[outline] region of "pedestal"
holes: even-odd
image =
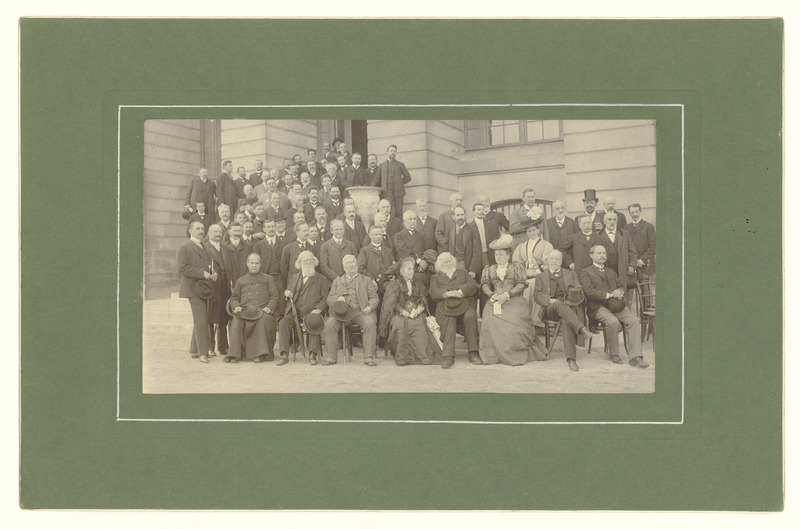
[[[380,199],[381,188],[368,186],[355,186],[347,188],[349,195],[355,201],[356,212],[361,218],[364,224],[367,229],[373,224],[374,217],[378,210],[378,206]]]

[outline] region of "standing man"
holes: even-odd
[[[195,205],[199,202],[204,203],[209,209],[209,211],[213,211],[216,204],[216,183],[209,179],[209,171],[205,168],[200,168],[197,174],[197,178],[192,178],[189,183],[186,195],[184,209],[189,212],[189,216],[196,213]],[[215,219],[211,218],[209,224],[214,222]]]
[[[236,189],[237,197],[237,205],[238,201],[246,197],[244,190],[244,186],[249,184],[249,179],[248,181],[245,167],[241,166],[237,168],[237,175],[234,179],[234,185]],[[235,207],[231,209],[235,210]]]
[[[338,165],[334,162],[330,162],[325,165],[326,173],[330,180],[331,189],[334,187],[339,187],[340,193],[343,191],[344,187],[341,177],[338,172]],[[330,190],[327,191],[330,192]]]
[[[208,229],[212,224],[213,214],[206,211],[206,205],[202,202],[197,202],[195,205],[195,212],[189,219],[189,223],[191,226],[191,223],[197,221],[202,223],[204,228],[204,233],[207,233]]]
[[[383,243],[383,232],[380,226],[376,225],[371,225],[369,232],[370,243],[362,247],[358,255],[357,260],[359,273],[370,277],[380,286],[384,281],[387,270],[391,267],[394,262],[392,250],[389,246]]]
[[[435,228],[435,237],[438,244],[438,253],[448,252],[453,253],[448,246],[449,242],[447,234],[452,228],[454,224],[454,209],[463,205],[463,196],[459,193],[455,193],[450,196],[450,210],[442,213],[437,222]]]
[[[424,250],[430,249],[436,251],[437,247],[437,244],[435,232],[437,224],[437,220],[428,215],[428,204],[426,200],[422,199],[418,199],[415,201],[416,207],[416,211],[418,219],[416,225],[415,230],[422,234],[423,238],[423,246]]]
[[[378,211],[382,213],[386,216],[387,220],[386,226],[388,235],[392,237],[403,228],[403,221],[392,213],[392,203],[387,199],[383,199],[379,201],[378,207]]]
[[[208,285],[208,281],[215,282],[218,278],[218,272],[211,272],[211,259],[202,245],[202,240],[204,236],[204,228],[202,222],[194,221],[189,225],[190,239],[179,247],[176,258],[180,280],[179,297],[188,299],[191,307],[193,320],[193,330],[189,350],[191,357],[205,363],[209,362],[207,353],[209,349],[208,328],[208,299],[213,288]],[[198,285],[201,280],[206,280],[202,284]]]
[[[283,291],[284,286],[281,275],[281,258],[283,248],[277,238],[275,221],[271,219],[267,219],[264,223],[264,229],[265,235],[263,239],[254,245],[253,252],[259,254],[261,258],[261,271],[267,274],[273,278],[279,291]],[[279,314],[283,309],[282,299],[279,295],[278,306],[277,310]]]
[[[329,241],[324,242],[320,248],[320,262],[319,266],[320,272],[332,282],[344,273],[342,265],[342,258],[346,255],[356,255],[355,245],[350,241],[344,239],[344,234],[345,230],[343,221],[336,219],[330,223],[332,237]]]
[[[230,208],[225,204],[221,204],[218,208],[218,218],[220,219],[217,225],[223,230],[223,239],[229,228],[230,224]]]
[[[523,204],[520,208],[513,211],[509,220],[509,233],[514,236],[514,245],[515,247],[527,240],[526,233],[526,229],[522,226],[522,222],[526,219],[537,220],[541,218],[544,221],[543,216],[544,212],[540,206],[536,205],[535,192],[532,188],[527,188],[522,192]],[[547,230],[547,225],[543,224],[541,231],[541,236],[546,240],[550,239]]]
[[[239,278],[247,273],[247,257],[252,251],[252,243],[248,242],[243,239],[243,226],[237,222],[232,222],[229,227],[227,240],[223,240],[222,247],[222,251],[231,284],[234,285]]]
[[[579,370],[576,360],[576,343],[579,335],[583,334],[584,338],[591,336],[583,321],[583,312],[578,312],[578,305],[584,301],[584,295],[577,273],[561,267],[563,254],[558,250],[552,250],[546,259],[547,267],[539,277],[535,284],[533,296],[536,303],[541,306],[540,320],[562,321],[562,333],[566,359],[570,370],[575,372]]]
[[[387,161],[380,164],[378,173],[379,175],[378,179],[372,181],[371,185],[382,189],[381,197],[389,200],[392,206],[395,216],[399,216],[399,212],[403,211],[403,203],[406,192],[405,187],[411,180],[411,176],[403,163],[396,160],[397,149],[397,145],[390,145],[387,149]]]
[[[619,354],[619,333],[623,324],[627,333],[629,365],[645,369],[650,366],[644,361],[641,350],[640,323],[623,301],[626,286],[617,276],[613,269],[606,266],[606,249],[601,245],[594,245],[590,251],[592,265],[580,271],[579,275],[581,284],[588,301],[588,316],[605,325],[607,343],[612,362],[622,364]]]
[[[481,270],[486,267],[495,264],[494,251],[488,247],[489,243],[499,238],[504,231],[500,222],[500,216],[494,215],[490,218],[484,202],[480,200],[484,197],[480,197],[478,202],[473,205],[473,220],[470,224],[479,234],[481,245]]]
[[[211,259],[212,271],[218,273],[218,280],[214,282],[214,288],[208,302],[208,321],[210,338],[208,356],[215,356],[214,350],[214,343],[216,335],[216,351],[222,356],[226,355],[229,349],[228,336],[228,324],[230,317],[226,307],[231,294],[230,279],[226,266],[226,261],[222,253],[222,228],[216,224],[209,227],[208,238],[203,245]]]
[[[331,229],[328,220],[327,212],[326,208],[322,206],[318,206],[314,211],[315,226],[317,234],[316,238],[314,240],[318,246],[332,238]]]
[[[357,255],[362,246],[363,241],[367,234],[366,230],[362,222],[356,219],[356,215],[355,206],[352,204],[346,204],[343,211],[345,232],[344,238],[354,243]]]
[[[396,250],[397,261],[401,261],[405,258],[410,256],[414,258],[416,264],[424,269],[426,263],[422,259],[425,250],[422,232],[415,231],[417,220],[417,215],[415,211],[411,210],[406,210],[403,215],[404,228],[394,235],[394,246]]]
[[[491,208],[491,201],[488,195],[482,195],[478,197],[478,202],[482,203],[485,210],[485,222],[489,223],[490,226],[499,226],[497,237],[492,238],[489,240],[496,240],[500,233],[507,233],[509,229],[510,223],[504,214],[500,211],[493,211]]]
[[[641,219],[641,207],[639,203],[634,203],[628,206],[628,210],[631,217],[631,223],[627,223],[626,229],[632,241],[637,257],[636,263],[637,279],[640,282],[648,279],[655,274],[656,233],[653,225]]]
[[[604,228],[604,224],[602,218],[603,215],[596,211],[596,208],[598,201],[596,194],[596,190],[592,189],[586,189],[584,192],[583,205],[584,203],[585,214],[589,216],[593,230],[594,231],[599,234]]]
[[[597,212],[601,223],[605,215],[605,214],[613,212],[617,214],[618,219],[617,224],[618,229],[623,230],[627,224],[625,216],[622,212],[615,210],[615,206],[616,202],[612,196],[606,196],[603,202],[604,210]]]
[[[568,254],[571,250],[572,246],[572,235],[580,231],[576,222],[565,214],[566,210],[565,202],[557,199],[553,204],[554,216],[546,220],[547,229],[549,236],[548,241],[558,250],[564,255]]]
[[[220,175],[217,182],[217,199],[220,204],[227,204],[234,211],[238,206],[238,199],[236,187],[234,183],[233,170],[233,164],[231,160],[225,160],[223,163],[223,171]],[[207,205],[211,212],[215,207]]]
[[[309,225],[303,221],[295,225],[294,229],[297,239],[285,245],[282,250],[281,259],[281,277],[285,285],[291,274],[295,272],[294,266],[300,254],[305,251],[310,251],[314,253],[315,249],[308,243]]]
[[[377,322],[375,311],[378,306],[377,284],[370,278],[358,273],[358,264],[355,255],[346,254],[342,259],[343,276],[334,279],[327,300],[331,315],[325,323],[325,339],[327,356],[322,365],[332,365],[337,363],[338,353],[338,335],[343,325],[354,323],[360,326],[363,340],[364,364],[373,367],[377,365],[375,358]]]
[[[626,284],[626,292],[625,301],[631,306],[636,279],[634,274],[636,261],[636,252],[627,232],[618,229],[616,212],[606,212],[603,218],[606,230],[600,234],[601,244],[606,248],[606,261],[605,265],[615,271],[619,280]]]
[[[458,268],[462,270],[466,270],[471,279],[480,278],[480,274],[482,261],[481,254],[481,244],[480,237],[474,225],[470,226],[466,224],[466,212],[463,206],[456,206],[453,212],[454,222],[452,226],[446,234],[448,242],[447,245],[450,254],[456,259]]]
[[[357,152],[352,154],[352,165],[345,167],[345,183],[346,187],[361,186],[366,186],[370,185],[371,181],[369,173],[365,167],[361,166],[362,155]]]
[[[471,362],[480,361],[478,350],[478,324],[474,297],[478,289],[477,283],[463,270],[457,269],[456,258],[447,251],[439,255],[435,266],[436,272],[430,279],[430,285],[429,294],[432,300],[437,303],[436,312],[436,318],[441,330],[441,337],[443,344],[443,355],[441,367],[447,369],[454,365],[456,329],[459,325],[463,325],[465,339],[467,343],[468,355]]]
[[[592,221],[589,215],[585,214],[581,214],[576,219],[579,231],[572,235],[571,253],[564,254],[564,266],[577,273],[581,270],[591,265],[591,259],[589,253],[590,248],[597,244],[601,244],[601,235],[593,230]]]
[[[255,162],[255,172],[251,173],[249,180],[250,184],[255,188],[263,183],[264,177],[268,175],[263,168],[263,161],[258,158]]]
[[[343,206],[342,197],[338,187],[333,186],[330,191],[330,196],[324,205],[327,211],[329,219],[334,219],[343,213]]]
[[[381,212],[377,212],[374,217],[372,226],[376,226],[380,228],[381,232],[380,240],[382,245],[390,249],[393,256],[395,252],[393,236],[389,236],[387,228],[387,218],[385,214]],[[362,248],[367,246],[372,242],[368,232],[368,235],[365,239],[362,245]]]
[[[369,154],[368,159],[367,173],[368,183],[364,184],[365,185],[372,186],[374,181],[379,181],[380,176],[379,171],[378,158],[376,154]]]

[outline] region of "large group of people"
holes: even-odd
[[[245,359],[286,365],[293,350],[302,349],[311,365],[334,365],[350,338],[349,329],[359,331],[365,365],[376,367],[379,348],[391,353],[397,365],[454,365],[456,334],[463,335],[470,363],[520,365],[549,358],[539,338],[547,321],[560,321],[568,369],[578,371],[575,347],[604,326],[611,362],[621,363],[617,333],[625,328],[629,365],[648,368],[641,351],[640,323],[632,308],[636,284],[655,275],[655,229],[641,217],[641,204],[628,205],[629,221],[611,196],[605,198],[600,210],[595,189],[584,190],[584,212],[573,219],[567,216],[564,201],[553,202],[553,217],[545,218],[532,187],[521,192],[523,204],[508,217],[492,209],[487,194],[466,205],[459,192],[450,196],[450,207],[436,219],[429,215],[427,202],[417,199],[414,209],[402,210],[406,186],[412,179],[406,166],[396,159],[397,147],[391,144],[382,163],[371,153],[364,168],[361,153],[349,153],[344,141],[325,142],[319,161],[316,150],[284,160],[282,168],[267,170],[259,159],[251,176],[226,159],[221,176],[212,181],[206,168],[200,169],[188,186],[184,216],[188,221],[186,242],[177,250],[180,296],[189,299],[194,324],[189,355],[205,364],[218,355],[229,364]],[[382,196],[374,218],[362,219],[347,191],[351,186],[379,186]]]

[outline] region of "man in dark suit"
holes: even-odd
[[[583,313],[578,306],[583,298],[582,289],[578,276],[575,272],[562,267],[562,260],[563,254],[558,250],[552,250],[546,259],[547,267],[537,279],[535,284],[533,296],[536,303],[541,306],[540,320],[562,321],[562,333],[566,359],[570,370],[575,371],[579,370],[576,360],[576,343],[579,335],[583,334],[584,338],[589,337],[590,333],[583,320]],[[573,302],[567,299],[570,289],[576,289],[581,297]]]
[[[389,246],[383,243],[383,231],[381,227],[377,225],[371,225],[369,232],[370,243],[363,246],[358,254],[357,261],[359,273],[371,277],[380,286],[384,281],[387,270],[391,267],[394,262],[392,250]]]
[[[219,204],[226,203],[234,212],[238,207],[238,199],[236,187],[233,180],[233,164],[231,160],[225,160],[223,163],[223,171],[218,178],[217,183],[217,199]],[[209,211],[213,209],[213,206],[207,205]]]
[[[264,238],[253,246],[253,253],[258,253],[261,258],[261,272],[265,273],[273,278],[279,291],[283,291],[285,287],[281,274],[281,259],[283,247],[277,237],[275,221],[271,219],[267,219],[263,224],[264,230]],[[281,314],[283,309],[282,299],[279,295],[278,307],[276,313]]]
[[[463,206],[456,206],[453,212],[454,218],[454,223],[447,230],[445,234],[449,251],[456,259],[458,268],[466,270],[471,278],[479,280],[482,266],[481,245],[480,236],[474,224],[469,226],[466,222],[466,212]]]
[[[362,157],[361,154],[356,152],[352,156],[352,165],[345,166],[344,171],[345,196],[350,196],[347,192],[347,188],[355,186],[367,186],[371,184],[369,173],[365,167],[361,166]]]
[[[202,222],[194,221],[189,225],[190,239],[179,247],[176,258],[180,280],[179,298],[188,298],[192,312],[193,322],[193,329],[189,352],[192,358],[199,359],[204,363],[208,363],[209,340],[208,335],[208,305],[207,298],[201,297],[201,291],[197,286],[198,280],[209,280],[213,282],[218,279],[218,273],[211,271],[211,259],[202,245],[202,240],[205,232]]]
[[[451,253],[446,252],[439,255],[436,264],[436,272],[430,279],[429,295],[433,301],[437,302],[436,319],[440,327],[443,346],[442,368],[450,368],[454,363],[456,329],[459,325],[463,326],[465,339],[467,343],[468,356],[471,363],[481,363],[478,351],[478,329],[477,316],[474,297],[478,289],[477,283],[463,270],[457,269],[456,259]]]
[[[381,230],[381,244],[385,246],[391,250],[393,257],[395,254],[394,241],[392,236],[389,236],[387,228],[387,218],[385,214],[381,212],[375,214],[373,221],[373,226],[378,226]],[[368,235],[363,241],[362,248],[371,244],[371,237]]]
[[[372,185],[372,182],[379,181],[380,177],[379,169],[378,158],[376,154],[369,154],[368,159],[367,171],[368,173],[368,182],[370,183],[364,185]]]
[[[344,207],[343,216],[345,231],[344,238],[354,243],[357,255],[362,246],[364,239],[367,235],[366,229],[360,221],[356,219],[356,212],[354,204],[346,204]]]
[[[389,236],[392,237],[403,228],[403,221],[394,214],[392,210],[392,205],[390,201],[386,199],[381,199],[378,205],[378,211],[384,214],[387,219],[386,229]]]
[[[584,214],[589,216],[592,226],[593,231],[597,233],[601,232],[604,228],[601,212],[596,210],[598,200],[595,189],[584,189],[584,198],[582,199],[584,208]]]
[[[436,251],[437,249],[437,243],[435,235],[435,231],[437,223],[436,219],[428,215],[428,203],[423,199],[417,199],[416,203],[417,221],[415,230],[421,233],[423,237],[423,246],[424,250],[430,249]]]
[[[308,243],[308,238],[309,228],[308,223],[302,222],[295,225],[294,229],[297,239],[287,244],[283,248],[281,258],[281,276],[285,284],[291,274],[295,272],[294,264],[302,251],[309,251],[316,256],[315,247]]]
[[[334,162],[330,162],[325,165],[327,177],[328,175],[331,180],[331,188],[335,187],[339,188],[341,194],[344,190],[343,172],[339,168],[338,164]]]
[[[627,231],[618,229],[616,212],[606,212],[603,218],[605,229],[600,235],[601,243],[606,248],[606,266],[616,271],[619,279],[632,287],[635,283],[635,275],[636,253]],[[630,307],[634,291],[626,287],[626,301]]]
[[[230,317],[227,311],[227,304],[231,294],[230,276],[227,268],[229,264],[224,257],[221,244],[222,238],[222,229],[219,225],[215,224],[209,227],[207,239],[202,243],[212,262],[212,271],[218,273],[218,280],[214,282],[214,288],[208,302],[209,347],[208,356],[215,356],[214,348],[216,339],[216,351],[223,356],[227,354],[229,348],[228,335],[228,325]]]
[[[314,214],[315,222],[311,223],[316,227],[317,235],[315,242],[321,247],[321,244],[331,239],[332,235],[326,208],[322,206],[319,206],[315,209]]]
[[[397,261],[401,261],[405,258],[410,256],[414,258],[417,265],[424,264],[422,258],[425,250],[422,232],[415,231],[417,220],[417,215],[415,211],[411,210],[407,210],[403,215],[403,219],[404,229],[401,230],[394,234],[394,246],[396,250]]]
[[[247,256],[252,252],[252,243],[242,240],[243,230],[242,225],[237,222],[232,222],[228,230],[227,239],[222,242],[222,251],[231,285],[235,285],[239,278],[247,273]]]
[[[577,273],[591,264],[591,259],[589,255],[590,248],[596,244],[600,244],[601,240],[600,235],[593,230],[592,220],[590,216],[586,214],[581,214],[576,219],[579,231],[572,235],[571,253],[564,254],[564,266]]]
[[[241,166],[237,168],[237,175],[233,179],[234,186],[236,190],[237,200],[237,206],[238,204],[238,200],[244,199],[246,195],[244,191],[244,186],[249,184],[249,180],[248,180],[245,167]],[[234,206],[231,210],[235,210]]]
[[[194,204],[195,213],[189,217],[189,225],[194,222],[201,222],[203,226],[203,232],[207,233],[209,227],[213,224],[212,220],[214,216],[206,210],[206,204],[202,202],[198,202]],[[190,232],[187,226],[187,234]]]
[[[623,230],[627,223],[624,213],[621,212],[615,209],[616,200],[611,196],[605,196],[603,203],[604,209],[598,211],[597,218],[600,222],[604,224],[604,219],[605,215],[612,212],[616,213],[618,219],[617,224],[619,230]]]
[[[640,323],[623,301],[626,285],[610,267],[606,267],[606,248],[602,245],[595,245],[590,249],[590,254],[593,264],[582,270],[579,274],[581,285],[588,300],[587,310],[589,317],[605,325],[607,342],[612,362],[622,364],[619,354],[619,333],[623,324],[627,334],[629,365],[636,367],[645,368],[650,365],[644,361],[641,350]]]
[[[387,149],[387,160],[379,165],[378,178],[373,180],[371,185],[382,189],[381,197],[390,201],[395,216],[399,216],[401,211],[403,211],[403,203],[406,192],[405,187],[411,180],[411,176],[406,167],[403,163],[396,160],[397,145],[390,145]]]
[[[489,243],[499,238],[502,233],[507,229],[508,220],[504,228],[501,220],[505,218],[503,214],[498,214],[487,209],[486,204],[488,197],[484,202],[483,197],[479,197],[479,201],[473,205],[473,220],[469,223],[479,234],[481,245],[481,269],[496,263],[494,256],[494,251],[489,247]],[[494,213],[491,217],[488,213]]]
[[[344,206],[341,194],[338,187],[333,186],[330,191],[330,196],[323,205],[325,207],[328,214],[328,219],[333,220],[343,213]]]
[[[628,206],[628,210],[631,217],[631,222],[627,224],[625,228],[629,235],[637,255],[636,266],[637,274],[637,278],[640,282],[654,275],[655,271],[656,235],[653,225],[641,219],[641,207],[639,203],[634,203]]]
[[[255,162],[255,172],[251,173],[249,177],[249,183],[252,185],[254,189],[263,183],[265,176],[268,176],[268,174],[263,168],[263,161],[258,158]]]
[[[280,359],[277,366],[288,364],[289,337],[291,329],[294,324],[291,308],[293,303],[296,310],[298,319],[302,322],[310,313],[321,314],[326,308],[326,300],[330,287],[330,283],[323,275],[316,273],[315,269],[319,262],[312,252],[305,250],[298,254],[296,258],[291,264],[291,269],[297,271],[288,278],[286,290],[282,293],[287,300],[291,299],[292,303],[286,303],[284,315],[278,327]],[[309,364],[316,365],[318,356],[321,352],[321,342],[320,335],[309,333]]]
[[[230,218],[231,214],[230,208],[225,204],[220,204],[217,209],[218,209],[218,213],[217,218],[220,220],[216,224],[222,229],[223,233],[223,239],[225,239],[226,234],[229,228],[231,222]]]
[[[508,233],[510,226],[510,220],[500,211],[493,211],[491,208],[491,201],[488,195],[482,195],[478,197],[478,202],[483,205],[485,214],[484,221],[487,227],[490,242],[497,239],[503,233]],[[493,251],[489,249],[490,264],[496,264],[493,255]]]
[[[454,211],[456,207],[463,206],[463,196],[459,193],[455,193],[450,196],[450,209],[444,212],[440,215],[435,227],[435,236],[438,247],[437,249],[439,253],[448,252],[452,253],[451,248],[448,247],[449,241],[447,234],[451,230],[454,223]]]
[[[556,250],[559,250],[564,255],[568,254],[571,250],[573,241],[572,235],[580,231],[576,222],[565,214],[566,210],[565,202],[559,200],[553,201],[553,208],[555,215],[545,221],[547,225],[548,240]],[[566,262],[563,266],[567,267]]]
[[[342,262],[342,258],[346,255],[356,255],[355,245],[350,241],[344,239],[344,222],[340,220],[336,219],[331,222],[331,238],[322,244],[320,248],[319,266],[320,272],[332,282],[344,273]]]
[[[207,211],[213,212],[216,204],[216,195],[217,187],[214,181],[209,179],[209,173],[206,168],[199,169],[197,178],[192,178],[188,184],[184,208],[189,212],[190,216],[196,213],[195,205],[200,201],[208,207]],[[210,224],[215,221],[213,213],[211,213]]]

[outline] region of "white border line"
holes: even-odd
[[[389,423],[412,424],[464,424],[487,425],[625,425],[684,425],[685,414],[685,105],[677,103],[667,104],[580,104],[558,104],[496,103],[494,104],[359,104],[307,105],[118,105],[117,144],[117,178],[118,182],[117,211],[118,215],[117,236],[117,287],[116,326],[117,364],[116,385],[116,422],[225,422],[258,423]],[[148,418],[120,418],[120,318],[119,314],[120,284],[121,166],[121,114],[123,108],[322,108],[361,108],[364,107],[392,108],[397,107],[423,108],[472,107],[680,107],[681,113],[681,303],[681,421],[582,421],[568,422],[546,421],[467,421],[445,420],[406,420],[376,419],[372,420],[324,419],[170,419]]]

